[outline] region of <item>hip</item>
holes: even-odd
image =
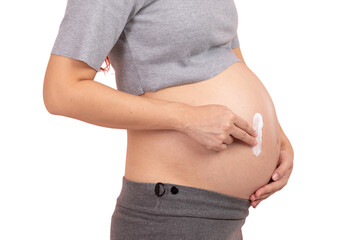
[[[207,190],[169,183],[163,182],[151,183],[130,181],[123,176],[123,180],[121,192],[116,202],[116,206],[111,219],[111,240],[142,239],[191,239],[198,240],[202,239],[206,240],[215,239],[237,240],[242,239],[242,233],[241,229],[249,212],[250,200],[236,198]]]

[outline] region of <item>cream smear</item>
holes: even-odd
[[[256,141],[257,139],[258,144],[252,147],[252,151],[255,156],[259,156],[259,155],[261,152],[262,133],[263,123],[263,119],[261,114],[256,112],[253,118],[253,128],[256,130],[257,134]]]

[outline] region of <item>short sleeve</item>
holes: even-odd
[[[126,24],[137,11],[141,9],[144,1],[130,0],[68,0],[64,16],[60,24],[59,30],[52,49],[51,53],[68,57],[85,62],[91,67],[97,71],[99,70],[106,57],[116,43],[122,32]]]
[[[237,33],[233,39],[232,38],[231,47],[233,49],[239,47],[239,44],[238,35]]]

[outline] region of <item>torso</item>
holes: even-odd
[[[227,68],[221,73],[204,81],[165,88],[154,92],[147,92],[139,97],[154,98],[171,101],[181,102],[191,105],[223,104],[245,120],[252,126],[254,113],[258,112],[262,115],[263,121],[261,153],[258,157],[254,155],[250,146],[237,139],[223,151],[216,151],[208,149],[185,134],[181,132],[173,130],[127,130],[128,137],[125,172],[125,177],[130,180],[142,182],[162,182],[178,184],[205,189],[241,198],[247,199],[259,188],[268,183],[277,165],[280,149],[280,139],[275,108],[269,94],[257,76],[242,62],[236,62]]]

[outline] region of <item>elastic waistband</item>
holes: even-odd
[[[117,199],[117,204],[123,207],[137,211],[154,215],[171,216],[198,217],[220,219],[245,219],[249,213],[249,208],[251,205],[251,201],[247,199],[238,198],[228,195],[204,189],[170,183],[156,182],[158,183],[139,182],[128,180],[123,175],[122,182],[122,188],[120,194]]]

